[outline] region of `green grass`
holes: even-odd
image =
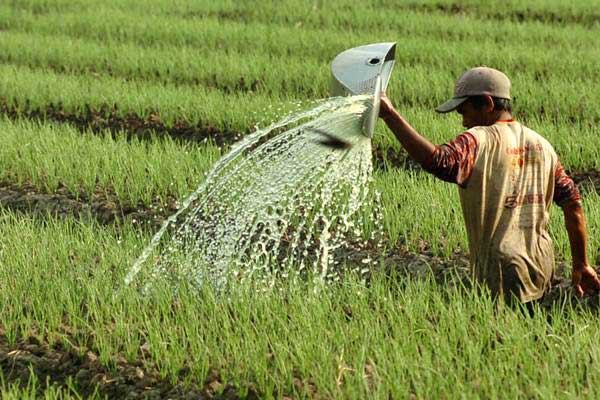
[[[212,367],[221,373],[224,380],[239,386],[242,395],[250,382],[264,395],[301,394],[293,384],[294,376],[314,385],[316,392],[326,397],[341,398],[353,397],[396,398],[412,392],[419,398],[488,397],[531,397],[594,396],[596,388],[590,381],[598,372],[598,352],[594,337],[599,317],[569,308],[553,312],[553,325],[547,325],[544,313],[529,319],[510,309],[497,310],[487,295],[436,284],[428,280],[417,281],[377,274],[368,286],[350,277],[341,284],[324,287],[302,285],[289,287],[283,281],[277,291],[258,292],[248,287],[233,288],[229,295],[219,295],[207,289],[193,294],[182,288],[177,294],[162,286],[144,297],[132,288],[123,287],[122,277],[146,238],[129,229],[117,231],[112,228],[52,220],[34,220],[3,212],[0,218],[3,248],[0,273],[1,320],[10,338],[32,335],[79,349],[90,348],[110,370],[117,353],[132,361],[140,358],[140,346],[146,342],[150,352],[143,363],[149,368],[156,368],[164,378],[176,379],[183,366],[191,367],[190,378],[200,383]],[[515,375],[514,365],[519,365],[519,373]]]
[[[169,124],[182,118],[225,129],[245,130],[253,124],[248,116],[265,108],[269,102],[279,103],[285,99],[311,99],[329,95],[329,61],[344,48],[375,41],[395,40],[399,42],[397,54],[398,64],[388,90],[402,111],[410,107],[431,108],[449,96],[453,81],[459,73],[474,65],[485,64],[505,70],[513,80],[513,90],[520,111],[529,119],[541,117],[560,123],[582,124],[595,131],[600,115],[597,108],[587,106],[600,102],[597,86],[599,73],[595,30],[577,26],[557,26],[535,22],[518,23],[477,18],[469,14],[456,16],[447,14],[413,11],[414,5],[406,4],[395,12],[390,5],[357,11],[340,2],[337,12],[307,9],[292,1],[273,9],[266,5],[247,7],[207,4],[164,10],[161,2],[143,8],[142,15],[133,12],[136,8],[93,7],[46,13],[16,12],[13,6],[3,6],[5,50],[0,57],[3,62],[0,92],[23,108],[27,104],[43,108],[51,103],[60,103],[71,113],[87,104],[96,107],[117,104],[120,113],[134,112],[144,116],[156,110]],[[510,51],[497,51],[504,43],[510,43]],[[350,21],[353,26],[349,31],[344,24]]]
[[[49,382],[40,382],[35,374],[31,374],[27,382],[6,382],[0,370],[0,396],[6,400],[34,400],[42,397],[46,400],[50,400],[81,399],[82,397],[79,393],[73,382],[67,382],[65,387]],[[97,392],[85,397],[87,399],[102,399],[103,397]]]
[[[113,195],[125,205],[150,205],[158,201],[164,203],[170,195],[180,199],[190,192],[202,182],[207,172],[221,154],[220,150],[210,143],[202,146],[184,145],[178,144],[168,137],[152,140],[127,139],[126,135],[118,135],[114,138],[109,134],[102,135],[82,134],[74,128],[63,125],[47,125],[24,121],[11,121],[4,118],[0,120],[0,135],[3,145],[0,149],[0,179],[18,184],[29,182],[46,192],[54,193],[60,185],[65,186],[74,196],[89,195],[97,191],[105,191]]]

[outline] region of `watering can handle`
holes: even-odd
[[[379,118],[380,102],[382,91],[382,78],[379,74],[376,79],[373,96],[373,101],[365,115],[363,122],[363,132],[367,137],[372,138],[378,118]]]

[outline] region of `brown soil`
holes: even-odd
[[[89,194],[84,191],[80,191],[77,196],[63,186],[53,193],[49,193],[29,183],[19,184],[5,181],[0,183],[0,206],[16,211],[38,214],[48,214],[63,218],[84,218],[91,217],[103,224],[121,223],[127,220],[156,229],[169,216],[177,211],[177,198],[170,195],[166,203],[158,201],[149,206],[125,204],[121,204],[115,195],[111,193],[110,188],[99,188],[93,193]],[[385,170],[396,168],[415,170],[421,170],[420,165],[408,157],[405,152],[395,152],[390,148],[385,152],[380,148],[374,146],[373,155],[374,169]],[[569,172],[580,188],[591,187],[600,193],[600,171],[594,170],[573,170]]]
[[[204,125],[200,122],[193,124],[183,120],[177,121],[172,125],[168,125],[163,122],[157,112],[149,111],[146,117],[131,113],[121,116],[116,104],[112,106],[106,105],[94,110],[90,105],[85,105],[83,109],[78,111],[68,111],[60,104],[51,104],[44,108],[35,108],[28,104],[20,105],[5,98],[0,97],[0,114],[4,114],[11,118],[24,118],[42,121],[52,121],[70,124],[82,132],[91,131],[95,133],[101,133],[109,132],[113,135],[123,133],[130,137],[142,139],[159,136],[169,136],[174,139],[189,142],[203,142],[211,139],[218,147],[230,144],[241,139],[244,133],[232,131],[223,131],[209,125]]]
[[[111,399],[239,399],[238,390],[234,385],[223,382],[217,371],[212,371],[203,383],[197,384],[183,385],[187,374],[185,368],[176,384],[162,377],[154,366],[145,365],[142,361],[129,362],[122,356],[113,357],[110,363],[116,367],[109,369],[102,365],[97,354],[88,349],[68,348],[59,343],[50,346],[47,341],[42,342],[34,336],[18,340],[16,344],[10,345],[4,332],[0,331],[0,367],[6,383],[18,382],[24,388],[33,373],[40,384],[38,395],[43,396],[45,382],[67,389],[69,380],[74,383],[76,391],[85,398],[95,393]],[[247,399],[256,399],[261,397],[250,382],[244,389],[248,392]]]
[[[586,170],[588,171],[580,170],[572,170],[567,172],[570,175],[580,188],[585,187],[590,187],[594,189],[598,192],[600,192],[600,171],[596,170]]]
[[[399,7],[427,13],[438,12],[453,15],[467,15],[481,18],[498,20],[503,21],[530,22],[538,22],[561,25],[572,24],[580,25],[591,28],[597,26],[600,21],[600,13],[582,14],[578,15],[552,11],[551,10],[539,11],[530,10],[524,11],[515,10],[511,11],[497,11],[488,8],[482,9],[476,6],[465,5],[458,2],[457,3],[439,4],[419,4],[415,3]]]
[[[135,205],[122,205],[109,189],[100,189],[90,194],[82,192],[76,196],[63,186],[53,193],[48,193],[29,183],[19,185],[8,182],[0,182],[0,207],[20,212],[44,215],[48,214],[60,218],[92,218],[103,224],[122,223],[126,221],[156,229],[170,215],[177,211],[177,199],[171,196],[166,203],[158,202],[150,206]]]

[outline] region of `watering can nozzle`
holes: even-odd
[[[346,50],[336,56],[332,63],[332,73],[333,77],[332,92],[333,96],[341,96],[365,94],[372,95],[373,101],[363,117],[363,133],[368,137],[372,137],[379,111],[380,94],[386,90],[395,61],[396,42],[391,42],[366,45]]]

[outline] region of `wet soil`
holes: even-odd
[[[42,215],[48,214],[60,218],[92,218],[103,224],[121,223],[129,221],[135,224],[147,226],[153,229],[158,228],[164,220],[177,211],[179,199],[169,195],[167,201],[162,201],[158,199],[150,205],[136,204],[124,204],[120,202],[110,188],[99,188],[93,193],[87,193],[83,190],[78,191],[77,195],[68,190],[64,185],[54,192],[50,193],[30,183],[18,184],[7,181],[0,181],[0,206],[14,211]],[[374,146],[373,155],[374,169],[385,171],[394,168],[398,168],[418,171],[422,170],[419,164],[408,157],[405,152],[397,152],[390,148],[385,152],[380,148]],[[600,171],[594,170],[573,170],[568,172],[580,188],[592,188],[600,193]]]
[[[600,171],[596,170],[580,170],[575,169],[567,171],[567,175],[571,176],[580,189],[585,188],[593,188],[596,192],[600,192]]]

